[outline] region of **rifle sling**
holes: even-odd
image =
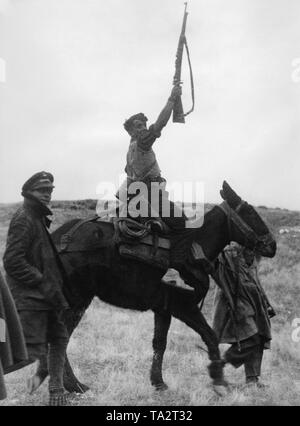
[[[192,106],[190,110],[188,112],[184,113],[184,116],[186,116],[192,112],[193,112],[195,103],[194,84],[192,67],[191,62],[189,50],[186,38],[185,36],[184,41],[184,45],[186,50],[189,67],[190,74],[191,90],[192,102]]]

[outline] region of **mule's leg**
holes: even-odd
[[[169,309],[172,315],[185,323],[201,336],[208,349],[208,355],[211,362],[208,368],[209,373],[216,391],[222,395],[222,391],[218,389],[220,386],[224,387],[228,385],[224,379],[223,373],[224,363],[221,359],[218,344],[218,340],[216,335],[205,319],[198,307],[193,296],[188,292],[181,291],[180,294],[175,289],[169,288]]]
[[[164,383],[162,375],[162,368],[163,358],[167,343],[167,335],[170,327],[171,321],[171,315],[168,313],[162,313],[154,312],[154,337],[152,342],[153,346],[153,357],[150,376],[151,384],[158,390],[165,390],[169,387]]]

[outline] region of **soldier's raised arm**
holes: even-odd
[[[177,98],[181,96],[182,91],[180,85],[175,85],[172,89],[170,96],[168,99],[167,103],[159,115],[156,121],[153,125],[155,132],[159,133],[163,128],[164,127],[165,127],[169,120],[173,110],[174,104]]]

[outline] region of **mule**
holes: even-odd
[[[114,241],[114,228],[112,223],[100,221],[83,223],[78,227],[78,220],[72,220],[56,230],[52,235],[58,249],[65,273],[66,293],[71,301],[71,313],[66,320],[70,336],[77,326],[82,316],[95,296],[105,302],[123,308],[141,311],[152,310],[154,315],[153,359],[150,376],[152,385],[157,389],[165,389],[167,386],[163,380],[162,369],[163,356],[166,348],[167,336],[172,317],[177,318],[198,333],[207,347],[208,356],[210,361],[208,368],[214,390],[221,395],[227,384],[223,374],[223,363],[221,359],[216,335],[207,322],[198,306],[198,300],[193,289],[188,290],[170,286],[162,281],[165,271],[135,260],[122,258]],[[263,256],[272,257],[276,254],[276,243],[267,226],[253,207],[244,201],[224,181],[221,195],[224,201],[205,214],[203,225],[199,228],[193,230],[193,240],[201,246],[205,259],[198,267],[202,275],[208,279],[209,268],[225,246],[234,241],[247,248],[254,249]],[[64,386],[70,392],[84,392],[89,388],[77,380],[67,358],[65,367]],[[66,247],[64,238],[75,225],[76,229]],[[207,290],[204,279],[205,294]]]

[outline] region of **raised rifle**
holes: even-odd
[[[185,2],[185,7],[182,27],[178,44],[176,56],[175,67],[175,72],[173,80],[173,84],[176,85],[182,84],[181,77],[182,62],[184,47],[186,50],[189,65],[191,86],[192,103],[192,107],[188,112],[184,113],[183,108],[181,97],[178,97],[174,104],[173,113],[173,122],[180,123],[185,123],[185,116],[191,113],[194,109],[194,105],[195,101],[194,96],[194,89],[193,76],[190,58],[189,51],[185,34],[186,29],[187,15],[188,15],[187,8],[187,2]]]

